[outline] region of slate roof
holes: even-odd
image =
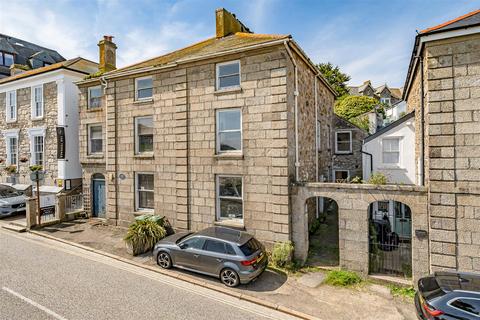
[[[386,84],[385,84],[374,89],[375,93],[380,94],[386,87],[390,91],[392,95],[399,99],[401,99],[402,93],[402,89],[400,88],[392,88],[390,87]],[[365,81],[362,85],[358,86],[348,86],[349,93],[352,95],[361,95],[361,93],[370,85],[371,87],[371,81],[367,80],[369,81]]]
[[[28,60],[36,55],[36,58],[42,61],[49,63],[55,63],[60,62],[66,59],[57,52],[57,51],[40,46],[23,40],[0,33],[0,51],[11,53],[15,55],[14,64],[30,65]],[[0,78],[3,76],[9,76],[10,72],[9,68],[3,65],[0,69]],[[42,51],[41,58],[37,55]]]
[[[387,132],[403,123],[408,120],[415,116],[415,112],[413,111],[384,127],[377,131],[373,134],[369,136],[364,139],[364,143],[370,141],[386,132]]]
[[[254,45],[267,43],[273,41],[284,39],[289,39],[291,35],[272,35],[236,32],[235,34],[220,38],[213,37],[197,43],[175,51],[141,62],[132,65],[117,69],[107,73],[109,75],[113,75],[120,72],[124,72],[146,67],[155,67],[174,63],[185,59],[196,58],[200,58],[207,55],[229,51],[233,49],[237,49]]]
[[[73,59],[67,60],[50,65],[43,67],[26,71],[15,75],[0,79],[0,85],[21,79],[26,78],[37,75],[56,70],[63,69],[67,69],[86,74],[87,75],[90,73],[95,71],[98,67],[97,63],[88,60],[80,57],[78,57]]]
[[[469,27],[473,25],[480,24],[480,9],[468,13],[457,18],[453,19],[432,27],[422,30],[419,34],[425,34],[429,33],[446,31],[460,28],[465,27]]]

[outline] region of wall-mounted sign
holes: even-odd
[[[43,208],[54,206],[55,206],[56,195],[54,194],[49,194],[47,195],[41,195],[40,198],[40,207]]]
[[[57,136],[57,159],[65,159],[65,128],[63,127],[58,127],[56,128]]]

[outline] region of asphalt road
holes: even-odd
[[[136,319],[226,319],[230,320],[241,319],[295,319],[288,315],[175,279],[90,252],[30,234],[18,234],[0,229],[0,319],[12,320],[19,319],[37,320],[52,319],[62,320],[67,319]]]

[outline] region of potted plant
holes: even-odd
[[[166,236],[166,232],[164,228],[159,224],[155,221],[148,219],[142,220],[137,220],[132,224],[130,225],[124,240],[126,243],[127,252],[135,256],[152,250],[156,243],[160,240]]]
[[[14,165],[10,165],[6,167],[5,166],[4,170],[9,173],[12,174],[16,173],[17,171],[17,167]]]
[[[23,163],[27,162],[28,161],[28,157],[24,155],[22,155],[21,157],[20,155],[19,161]]]
[[[43,169],[43,166],[41,165],[31,165],[29,168],[31,172],[35,172],[44,170]]]

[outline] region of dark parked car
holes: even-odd
[[[434,275],[422,278],[418,281],[418,291],[415,297],[415,304],[417,311],[418,319],[431,319],[440,320],[463,319],[461,320],[471,319],[480,320],[480,274],[456,272],[436,272]]]
[[[251,235],[245,232],[223,227],[211,227],[195,233],[178,233],[167,237],[158,242],[154,249],[153,254],[159,266],[163,268],[171,268],[172,266],[220,278],[226,286],[234,287],[240,284],[245,284],[257,278],[264,271],[268,264],[268,259],[264,246]]]

